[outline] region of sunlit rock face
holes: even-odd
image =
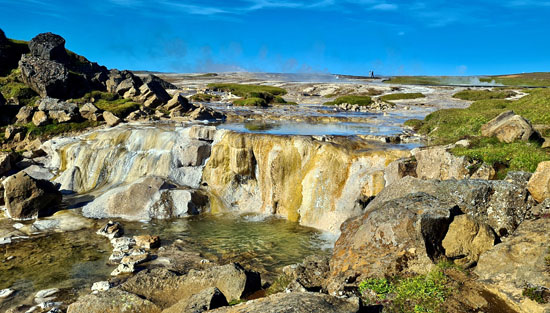
[[[213,197],[211,204],[213,210],[234,209],[280,215],[301,224],[337,233],[342,222],[361,213],[367,199],[383,188],[384,182],[382,171],[390,162],[408,155],[409,151],[392,150],[347,138],[336,139],[330,142],[320,141],[307,136],[281,136],[237,133],[227,132],[212,148],[212,154],[204,169],[203,180],[208,186]]]

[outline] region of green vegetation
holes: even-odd
[[[220,101],[221,99],[221,97],[217,95],[207,94],[203,93],[199,93],[190,97],[191,100],[197,102],[205,102]]]
[[[445,274],[443,268],[439,267],[426,275],[421,275],[405,278],[396,278],[389,280],[384,278],[380,279],[368,279],[360,283],[359,290],[367,303],[374,301],[377,302],[384,301],[385,305],[385,312],[407,313],[411,312],[420,313],[442,312],[445,300],[452,291],[450,279]],[[372,294],[376,296],[372,300]]]
[[[467,89],[469,90],[464,90],[457,93],[453,95],[453,98],[458,98],[458,99],[474,101],[480,100],[499,99],[505,99],[517,95],[517,93],[513,91],[509,90],[473,90]]]
[[[106,111],[109,111],[118,117],[124,118],[130,113],[140,108],[140,104],[132,101],[128,99],[121,98],[116,94],[106,92],[96,91],[92,91],[92,92],[85,94],[82,98],[69,100],[78,104],[83,104],[89,102],[91,102],[99,108]]]
[[[75,131],[83,130],[90,127],[94,127],[99,125],[99,122],[89,121],[86,121],[78,123],[76,122],[66,123],[54,123],[38,127],[31,123],[24,125],[26,129],[26,133],[29,133],[32,137],[47,136],[52,136]]]
[[[430,76],[396,76],[389,79],[383,82],[385,83],[392,84],[400,84],[421,85],[439,85],[444,84],[442,77]]]
[[[377,96],[382,94],[385,93],[381,90],[373,88],[368,88],[367,92],[354,93],[355,95],[362,96]],[[326,95],[323,97],[328,98],[333,98],[341,95],[345,95],[351,93],[356,90],[346,89],[339,89],[339,90],[331,94]]]
[[[372,104],[372,100],[371,97],[367,96],[347,95],[349,96],[343,96],[339,97],[332,101],[324,103],[326,104],[324,105],[339,105],[345,103],[352,104],[350,105],[368,106]]]
[[[425,95],[421,93],[394,93],[396,94],[391,94],[385,95],[380,97],[381,100],[386,101],[401,100],[412,99],[425,98]]]
[[[20,81],[20,69],[12,69],[10,74],[4,77],[0,77],[0,91],[4,97],[9,100],[10,99],[21,105],[33,105],[39,97],[33,90]]]
[[[550,86],[550,72],[541,72],[537,73],[530,73],[520,74],[506,75],[485,77],[480,79],[481,82],[489,82],[493,81],[499,84],[510,86],[522,86],[539,87],[543,87]]]
[[[522,295],[540,304],[545,304],[549,302],[550,298],[550,296],[545,288],[537,287],[527,287],[523,289]]]
[[[234,101],[234,105],[255,106],[266,106],[272,103],[284,104],[286,102],[281,96],[287,93],[284,89],[272,86],[254,85],[243,84],[221,83],[213,83],[208,85],[209,88],[215,91],[221,91],[230,92],[233,94],[242,98]]]
[[[422,134],[429,135],[432,144],[449,144],[467,138],[471,140],[472,146],[468,148],[457,147],[453,150],[454,154],[467,156],[491,164],[498,165],[499,170],[498,177],[502,177],[509,170],[519,170],[533,172],[540,161],[550,160],[550,151],[541,148],[539,143],[533,142],[518,142],[510,144],[501,143],[492,138],[481,138],[480,127],[501,113],[510,110],[530,120],[533,124],[550,125],[550,89],[534,89],[526,96],[518,100],[513,101],[497,99],[481,100],[475,102],[466,109],[444,109],[429,114],[423,121],[417,120],[409,120],[404,124],[412,127]]]

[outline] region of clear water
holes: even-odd
[[[146,234],[159,235],[165,247],[177,239],[184,240],[194,250],[202,253],[204,257],[223,263],[230,262],[238,262],[248,268],[262,272],[262,280],[272,280],[284,266],[301,262],[307,255],[330,255],[334,238],[330,238],[318,231],[282,219],[252,215],[230,215],[220,216],[205,215],[188,218],[166,221],[154,221],[146,223],[122,221],[127,236]],[[73,232],[49,234],[0,246],[0,289],[11,288],[17,291],[15,295],[5,300],[0,300],[0,312],[20,303],[32,304],[32,297],[36,291],[49,288],[61,288],[59,299],[69,302],[80,294],[88,293],[93,282],[109,279],[114,266],[107,264],[111,251],[111,247],[107,239],[95,234],[95,228]],[[100,226],[105,221],[97,221]]]

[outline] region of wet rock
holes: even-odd
[[[44,298],[49,297],[59,292],[59,289],[57,288],[50,288],[52,289],[47,289],[38,291],[35,295],[35,299],[38,298]]]
[[[26,124],[32,122],[32,118],[34,113],[36,109],[35,107],[27,106],[23,106],[19,111],[16,116],[17,119],[16,124]]]
[[[425,193],[416,193],[368,207],[364,215],[346,221],[341,228],[342,233],[335,245],[333,255],[330,262],[331,276],[328,286],[329,293],[333,294],[343,289],[343,283],[351,279],[378,276],[391,276],[409,273],[423,274],[428,272],[433,266],[433,261],[445,254],[442,242],[456,209],[454,205],[445,203]]]
[[[131,250],[136,244],[135,240],[133,238],[127,237],[117,237],[119,238],[115,238],[111,239],[111,243],[113,247],[113,251],[118,251],[127,252]]]
[[[36,180],[24,172],[20,172],[3,180],[4,190],[4,199],[6,206],[6,211],[9,217],[17,220],[34,218],[46,215],[53,212],[61,202],[61,194],[51,182],[43,180]]]
[[[535,172],[530,179],[527,186],[530,193],[533,198],[539,203],[550,197],[550,161],[545,161],[539,163]]]
[[[531,139],[537,139],[541,137],[534,129],[530,122],[521,116],[516,114],[512,111],[508,111],[502,113],[481,127],[481,135],[487,137],[497,137],[499,141],[509,143],[516,141],[516,140],[527,141]]]
[[[111,276],[118,276],[124,274],[131,274],[137,271],[135,267],[136,263],[122,263],[118,265],[116,269],[111,272]]]
[[[529,287],[534,288],[541,286],[546,287],[550,285],[550,278],[546,260],[550,246],[547,239],[550,232],[550,224],[546,218],[523,222],[513,234],[506,240],[480,256],[475,272],[486,288],[498,296],[518,312],[545,312],[550,309],[550,304],[540,304],[522,295],[524,289]]]
[[[84,118],[91,121],[98,121],[99,119],[99,110],[96,106],[91,103],[85,103],[79,110],[80,115]]]
[[[102,117],[103,115],[103,118],[107,124],[108,126],[113,127],[121,123],[122,121],[121,119],[116,116],[112,113],[108,111],[104,111]]]
[[[388,185],[406,176],[417,177],[416,169],[417,165],[416,161],[409,158],[405,159],[401,159],[391,162],[388,166],[384,171],[384,177],[386,185]]]
[[[33,124],[38,127],[41,126],[46,125],[48,122],[48,118],[47,114],[43,111],[38,111],[34,113],[32,120]]]
[[[65,49],[65,40],[61,36],[51,33],[41,33],[32,39],[29,43],[29,47],[31,54],[35,57],[46,60],[57,61],[63,63],[68,61],[68,55]]]
[[[186,312],[199,313],[229,305],[228,304],[227,300],[221,291],[215,287],[205,289],[198,293],[192,296],[188,299],[185,299],[166,309],[161,312],[163,313],[184,313]]]
[[[159,236],[145,235],[141,235],[139,236],[135,236],[133,237],[136,243],[136,246],[140,248],[147,249],[154,249],[160,247],[160,240]]]
[[[111,288],[111,284],[107,281],[94,282],[91,288],[92,291],[99,292],[103,292],[108,290]]]
[[[500,236],[506,236],[514,231],[517,227],[526,217],[533,204],[524,185],[520,182],[475,180],[422,180],[408,176],[386,187],[367,207],[367,211],[373,207],[377,207],[381,203],[404,196],[411,193],[422,192],[429,194],[441,200],[458,206],[462,212],[469,214],[477,220],[488,225]]]
[[[228,264],[221,266],[214,266],[201,271],[190,270],[186,275],[179,276],[172,272],[162,269],[158,269],[143,271],[130,278],[119,287],[123,290],[136,294],[149,300],[161,307],[167,308],[179,302],[189,298],[205,289],[216,287],[222,292],[229,301],[238,299],[261,288],[259,273],[245,271],[242,267],[237,264]]]
[[[278,313],[282,312],[305,313],[315,312],[318,313],[357,313],[360,309],[360,305],[358,299],[353,300],[343,299],[324,294],[305,292],[293,292],[291,293],[280,293],[256,300],[249,301],[235,306],[220,308],[212,311],[212,313]]]
[[[0,299],[2,299],[10,297],[10,296],[16,291],[11,289],[7,288],[9,289],[4,289],[0,290]]]
[[[101,235],[106,237],[110,239],[121,237],[124,233],[124,230],[121,224],[118,222],[109,221],[108,223],[101,228],[96,232],[99,235]]]
[[[467,268],[475,264],[478,260],[481,254],[489,250],[494,246],[496,239],[494,233],[487,225],[477,222],[470,215],[461,215],[455,217],[452,223],[450,224],[449,229],[442,243],[446,256],[452,259],[456,259],[455,262],[464,267]]]
[[[136,295],[114,288],[107,291],[95,294],[92,294],[81,297],[74,303],[70,305],[67,310],[67,313],[107,313],[160,313],[161,309],[150,301],[143,299]]]
[[[201,126],[195,125],[190,128],[189,133],[189,137],[193,139],[208,141],[213,141],[216,133],[216,127],[212,126]]]
[[[437,146],[418,149],[412,152],[417,161],[416,173],[418,178],[425,179],[438,179],[445,180],[453,178],[456,179],[460,179],[469,178],[472,173],[469,172],[473,164],[464,156],[458,157],[451,154],[446,146]]]
[[[211,147],[210,143],[202,141],[195,140],[190,142],[184,146],[179,150],[179,157],[178,159],[180,163],[179,166],[199,166],[203,165],[206,160],[210,157],[211,151]]]

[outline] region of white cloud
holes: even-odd
[[[399,9],[397,8],[399,7],[395,4],[385,3],[379,3],[381,4],[377,4],[371,7],[371,9],[376,10],[387,11],[391,11]]]

